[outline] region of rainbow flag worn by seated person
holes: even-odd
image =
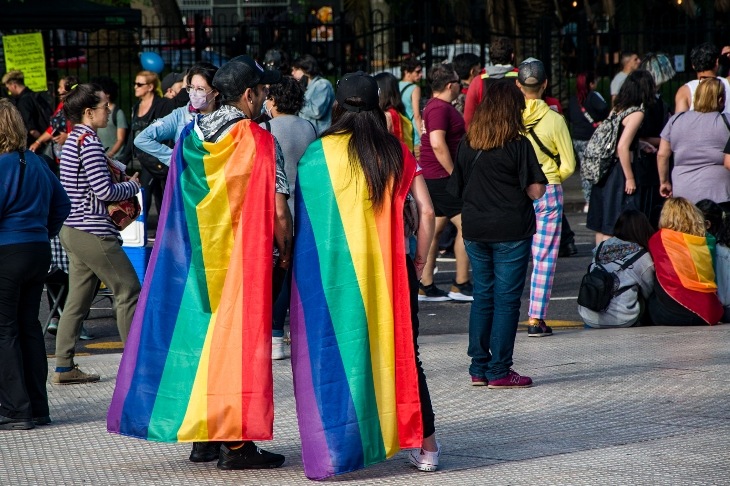
[[[661,229],[650,238],[649,250],[654,262],[657,281],[668,295],[681,305],[697,315],[710,325],[717,324],[723,315],[723,307],[718,298],[714,270],[715,248],[715,239],[710,233],[704,238],[667,229]]]
[[[331,135],[312,143],[299,162],[295,204],[296,218],[291,306],[292,358],[295,394],[305,474],[309,479],[321,479],[355,470],[385,460],[404,448],[421,447],[423,431],[409,302],[408,282],[404,247],[403,204],[415,171],[415,159],[402,144],[405,160],[403,182],[393,197],[388,196],[380,212],[373,211],[363,171],[351,166],[347,156],[349,135]]]
[[[121,363],[107,421],[109,432],[150,440],[167,442],[266,440],[273,438],[273,386],[271,356],[273,237],[275,190],[275,161],[273,137],[248,119],[235,124],[229,133],[216,143],[204,142],[193,122],[184,129],[174,150],[155,245]]]

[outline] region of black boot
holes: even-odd
[[[221,448],[222,442],[194,442],[192,450],[189,459],[192,462],[210,462],[219,458],[219,453]]]
[[[246,441],[243,446],[237,449],[231,449],[224,444],[221,448],[217,468],[225,470],[258,469],[278,468],[284,463],[285,459],[283,455],[272,453],[261,449],[256,446],[254,442]]]

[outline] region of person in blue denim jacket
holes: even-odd
[[[310,121],[315,126],[318,135],[331,126],[332,109],[335,98],[334,90],[331,83],[326,79],[321,76],[316,59],[310,55],[305,55],[293,61],[292,68],[292,75],[296,80],[300,82],[305,89],[305,100],[304,105],[299,112],[299,116]]]
[[[210,63],[199,63],[190,68],[185,77],[186,83],[185,87],[191,99],[187,105],[174,110],[168,115],[152,123],[135,137],[134,144],[137,148],[155,157],[162,163],[169,166],[173,150],[166,142],[176,142],[184,127],[191,122],[196,114],[208,114],[216,109],[218,93],[212,86],[212,80],[218,68]]]

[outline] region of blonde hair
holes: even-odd
[[[706,78],[700,81],[694,96],[694,111],[705,113],[718,112],[722,112],[724,109],[726,95],[724,86],[719,78]]]
[[[154,85],[154,91],[159,97],[163,97],[163,93],[161,89],[161,82],[157,74],[148,70],[144,70],[137,73],[136,77],[141,77],[145,78],[146,82]]]
[[[664,228],[691,235],[703,237],[706,235],[705,219],[703,213],[696,206],[686,199],[681,197],[669,198],[665,203],[661,212],[659,222],[659,227]]]
[[[19,150],[26,150],[27,134],[23,120],[21,115],[17,108],[7,99],[0,99],[0,127],[4,127],[0,132],[0,154],[3,154]]]
[[[20,85],[24,85],[24,75],[22,71],[16,70],[11,70],[5,74],[2,78],[2,83],[5,84],[10,82],[14,82]]]

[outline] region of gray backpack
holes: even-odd
[[[612,112],[607,119],[602,122],[596,129],[588,143],[580,162],[580,168],[581,176],[592,184],[598,184],[610,171],[617,159],[615,153],[618,140],[618,134],[621,124],[626,117],[631,114],[638,111],[644,111],[643,105],[639,107],[631,107],[619,113]]]

